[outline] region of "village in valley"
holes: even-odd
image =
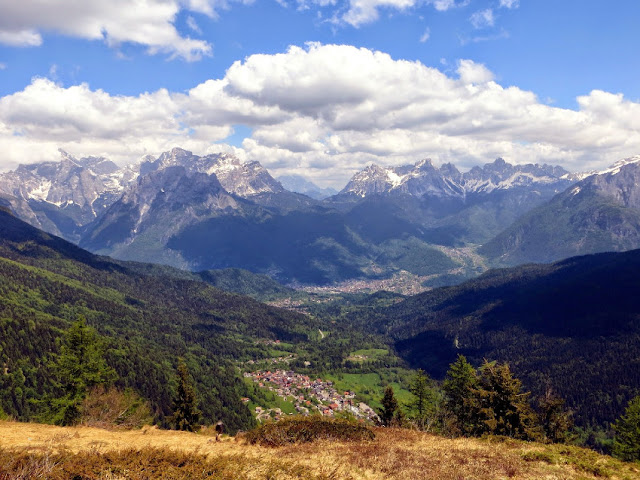
[[[319,413],[325,416],[333,417],[340,412],[352,415],[357,419],[378,422],[378,416],[373,409],[366,404],[355,400],[355,393],[348,391],[338,392],[332,382],[299,374],[289,370],[277,369],[273,371],[265,371],[245,372],[244,376],[253,380],[259,387],[269,389],[284,400],[292,401],[296,412],[301,415],[308,415]],[[284,415],[281,408],[265,409],[260,406],[255,406],[255,414],[258,421],[272,419],[277,420]]]

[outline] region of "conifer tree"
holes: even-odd
[[[392,425],[395,416],[398,409],[398,403],[394,395],[393,387],[387,386],[385,390],[384,395],[381,402],[382,408],[380,411],[380,418],[381,422],[384,426],[388,426]]]
[[[479,419],[484,427],[484,432],[496,435],[502,435],[525,440],[531,440],[540,438],[541,434],[536,416],[528,402],[530,392],[521,392],[521,381],[513,376],[508,365],[504,363],[489,362],[485,360],[480,369],[479,386],[476,391],[479,404]]]
[[[174,413],[172,417],[172,422],[176,430],[190,431],[193,432],[199,430],[199,424],[200,412],[197,406],[197,399],[195,389],[192,383],[185,360],[181,358],[179,361],[177,370],[178,374],[178,386],[176,396],[173,403],[173,407]]]
[[[59,385],[64,393],[63,397],[54,400],[54,407],[57,412],[55,422],[64,425],[70,425],[76,423],[80,416],[80,405],[86,396],[89,389],[100,384],[107,385],[115,379],[116,375],[115,371],[107,365],[103,355],[103,345],[94,329],[88,326],[84,317],[80,317],[67,331],[59,353],[55,359],[53,366],[59,377]]]
[[[640,396],[637,396],[630,401],[623,416],[618,419],[613,426],[615,431],[615,437],[613,447],[613,455],[625,461],[640,461]]]
[[[412,411],[414,420],[419,428],[424,428],[429,414],[433,407],[434,401],[434,396],[431,387],[431,382],[429,378],[423,370],[419,369],[416,374],[409,388],[409,390],[415,398],[408,405]]]
[[[477,395],[478,383],[478,377],[476,371],[463,355],[458,355],[457,361],[451,364],[442,387],[446,397],[445,402],[445,406],[448,412],[453,415],[454,419],[453,433],[458,433],[464,435],[476,435],[482,427],[478,424],[479,410],[479,404]]]
[[[547,440],[553,443],[566,443],[568,434],[573,425],[571,414],[565,407],[565,400],[554,393],[550,387],[548,387],[543,397],[539,400],[540,416],[541,425]]]

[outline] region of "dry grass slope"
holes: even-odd
[[[371,428],[351,421],[314,416],[309,417],[299,417],[285,418],[277,422],[268,422],[247,433],[244,438],[248,443],[274,447],[278,447],[293,444],[307,443],[325,440],[343,442],[374,440],[375,436]]]
[[[0,480],[45,478],[55,480],[74,478],[92,480],[195,479],[248,480],[252,479],[367,480],[390,479],[406,480],[425,479],[451,480],[474,479],[482,480],[495,479],[640,479],[640,464],[626,464],[585,449],[563,446],[553,446],[502,439],[449,439],[408,430],[376,429],[376,440],[353,442],[322,441],[275,448],[264,447],[227,437],[218,443],[209,435],[159,430],[152,428],[130,431],[110,431],[88,427],[63,428],[47,425],[0,422]]]

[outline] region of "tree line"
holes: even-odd
[[[395,397],[392,386],[388,386],[381,401],[382,407],[379,412],[380,421],[385,426],[405,427],[410,425],[423,430],[433,431],[450,436],[477,437],[495,435],[530,441],[540,441],[552,443],[568,443],[574,440],[572,413],[566,406],[564,400],[550,388],[533,403],[530,392],[523,391],[521,381],[513,375],[508,364],[485,360],[478,369],[474,368],[463,355],[459,355],[456,361],[451,364],[441,387],[437,388],[428,376],[421,370],[417,371],[409,388],[414,399],[406,405],[407,414]],[[613,424],[615,435],[612,447],[613,456],[629,461],[640,460],[640,396],[636,396],[629,404],[624,415]]]

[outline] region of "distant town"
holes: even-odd
[[[292,284],[288,286],[309,293],[322,294],[361,293],[371,293],[382,290],[398,293],[405,295],[414,295],[432,289],[423,285],[424,282],[437,277],[438,275],[421,276],[413,274],[404,270],[400,270],[388,278],[376,279],[366,279],[362,278],[354,279],[350,279],[335,283],[329,286],[315,286]]]
[[[273,371],[257,371],[244,373],[245,378],[251,378],[259,387],[266,388],[285,400],[293,401],[297,414],[308,415],[318,412],[325,416],[335,416],[339,411],[351,414],[356,418],[375,422],[379,420],[378,416],[372,408],[364,403],[355,401],[355,393],[348,391],[338,392],[332,382],[296,373],[294,371],[277,369]],[[262,421],[272,418],[277,420],[284,415],[280,408],[266,409],[256,405],[255,412],[257,420]]]

